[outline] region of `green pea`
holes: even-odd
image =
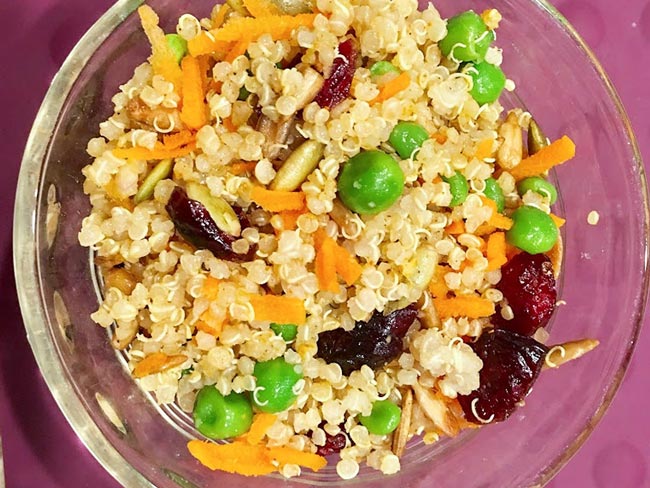
[[[485,23],[479,15],[470,10],[449,19],[447,25],[447,36],[440,41],[439,46],[444,55],[458,61],[482,61],[485,57],[489,46],[495,38],[494,33],[488,29]]]
[[[276,335],[281,336],[285,342],[289,342],[294,340],[297,335],[297,326],[293,324],[281,324],[271,323],[270,327]]]
[[[246,396],[234,392],[224,397],[213,385],[203,387],[197,395],[193,412],[194,423],[197,429],[205,436],[215,439],[224,439],[238,436],[248,431],[253,419],[253,412],[250,402]]]
[[[375,214],[387,209],[400,197],[403,191],[405,180],[403,172],[396,161],[386,153],[377,150],[363,151],[349,159],[344,165],[338,179],[338,195],[346,207],[359,214]]]
[[[450,207],[454,207],[459,205],[463,203],[466,199],[469,193],[469,187],[468,183],[466,179],[461,173],[457,171],[452,177],[443,177],[442,179],[450,185],[450,190],[452,197],[452,199],[449,205]]]
[[[256,407],[263,412],[274,413],[286,410],[295,400],[298,394],[294,390],[297,384],[302,378],[302,373],[300,372],[300,366],[289,364],[281,357],[271,360],[257,363],[254,368],[254,375],[257,381],[257,387],[253,396],[253,401]]]
[[[506,238],[509,243],[530,254],[538,254],[547,252],[552,249],[558,239],[559,233],[556,225],[549,215],[535,207],[529,206],[522,206],[515,211],[512,215],[513,225],[511,229],[506,232]]]
[[[383,60],[376,62],[371,66],[370,70],[371,76],[376,77],[382,76],[389,73],[395,73],[399,74],[401,72],[398,68],[388,61]]]
[[[251,92],[248,91],[245,86],[242,86],[240,89],[239,93],[238,100],[243,101],[247,100],[251,93]]]
[[[522,196],[529,191],[532,191],[548,198],[551,205],[555,203],[557,199],[557,190],[552,184],[543,178],[535,176],[537,177],[528,177],[518,183],[517,186],[518,193]]]
[[[403,160],[411,157],[415,151],[419,149],[425,141],[429,139],[429,135],[425,128],[414,122],[399,122],[393,129],[389,137],[389,142],[400,156]]]
[[[477,103],[481,105],[494,102],[498,99],[505,87],[506,81],[506,77],[500,67],[486,62],[482,62],[475,64],[470,64],[465,67],[463,71],[473,79],[473,86],[470,93]]]
[[[485,180],[485,188],[483,192],[486,197],[492,200],[496,203],[498,213],[503,213],[505,206],[505,197],[501,188],[497,182],[494,178],[491,177]]]
[[[387,435],[394,431],[399,425],[401,418],[401,409],[396,405],[388,400],[378,401],[373,403],[371,414],[368,416],[359,416],[360,423],[365,426],[370,434],[379,435]]]
[[[188,52],[187,41],[178,34],[166,34],[166,41],[168,45],[172,51],[178,63],[180,63],[183,58]]]

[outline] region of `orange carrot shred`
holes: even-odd
[[[205,322],[201,320],[200,320],[196,322],[196,329],[203,332],[218,338],[222,330],[222,325],[217,328],[213,327],[209,325]]]
[[[253,17],[257,18],[264,17],[275,16],[280,15],[280,11],[277,6],[273,3],[265,0],[243,0],[243,4]],[[273,21],[272,18],[268,20]]]
[[[203,91],[203,83],[198,59],[191,56],[186,56],[181,60],[181,65],[183,77],[182,93],[183,97],[183,104],[181,112],[181,120],[189,127],[193,129],[199,129],[207,124],[207,108],[205,102],[205,94]]]
[[[506,256],[508,260],[512,259],[515,256],[521,253],[523,251],[518,248],[508,243],[506,243]]]
[[[196,138],[194,134],[188,130],[183,130],[176,133],[163,135],[163,141],[162,146],[166,149],[176,149],[187,144],[195,142]]]
[[[518,181],[526,177],[537,176],[544,173],[553,167],[564,163],[574,157],[576,148],[574,143],[568,136],[564,136],[543,148],[536,153],[523,160],[518,166],[509,171],[512,176]]]
[[[237,127],[233,124],[231,117],[226,117],[222,119],[222,124],[227,131],[230,132],[235,132],[237,131]]]
[[[216,5],[212,13],[211,20],[212,28],[215,29],[222,26],[224,22],[226,16],[230,10],[229,4],[223,3],[217,10]]]
[[[489,206],[492,210],[492,215],[488,221],[488,225],[495,227],[499,229],[508,230],[513,226],[513,220],[499,213],[495,202],[487,197],[481,196],[482,201],[484,206]]]
[[[209,87],[209,83],[212,78],[211,73],[210,57],[207,55],[201,55],[196,57],[199,63],[201,77],[202,87],[203,94],[207,94]]]
[[[182,364],[187,360],[187,357],[183,355],[179,355],[169,356],[163,353],[157,352],[159,353],[154,353],[147,356],[136,365],[132,373],[135,378],[140,378],[167,370]]]
[[[266,433],[275,423],[277,419],[277,415],[268,413],[260,413],[255,415],[253,422],[248,432],[240,437],[238,440],[244,440],[251,445],[255,445],[260,443],[266,434]]]
[[[487,247],[488,271],[492,271],[501,268],[507,261],[505,234],[502,232],[495,232],[488,237]]]
[[[341,245],[336,244],[334,249],[335,265],[336,272],[340,275],[348,286],[350,286],[356,282],[361,276],[363,269],[354,256]]]
[[[487,299],[472,295],[470,296],[459,296],[451,298],[434,298],[433,300],[436,311],[441,318],[456,317],[478,318],[492,316],[495,312],[495,308],[494,303]]]
[[[259,186],[255,186],[251,191],[251,199],[261,207],[270,212],[279,212],[287,210],[301,210],[305,208],[305,194],[301,192],[278,191],[268,190]]]
[[[289,323],[299,325],[306,323],[306,312],[303,300],[294,297],[266,295],[262,296],[256,295],[250,296],[250,302],[253,307],[256,321],[270,321],[284,324]]]
[[[238,57],[245,54],[249,45],[251,42],[251,37],[245,36],[235,43],[228,53],[224,59],[225,63],[226,62],[232,63]]]
[[[551,212],[550,216],[558,228],[558,229],[562,227],[566,222],[566,220],[552,213]]]
[[[197,329],[202,330],[205,332],[218,337],[222,330],[225,322],[226,318],[225,316],[216,316],[209,307],[200,317],[200,319],[197,323]]]
[[[289,15],[283,15],[273,16],[271,21],[267,18],[238,17],[230,19],[222,28],[214,29],[210,31],[216,41],[239,41],[244,35],[254,40],[264,34],[269,34],[275,40],[285,39],[289,38],[293,30],[301,26],[311,27],[317,14],[300,14],[295,16]]]
[[[117,148],[112,151],[113,155],[119,158],[134,160],[159,160],[184,156],[190,153],[196,149],[196,144],[193,142],[182,147],[169,149],[162,144],[157,143],[153,150],[139,146],[128,148]]]
[[[336,243],[331,237],[325,237],[316,251],[315,264],[315,273],[318,279],[319,287],[320,291],[328,291],[336,293],[339,289],[336,273],[335,262],[335,253]]]
[[[229,171],[234,175],[238,175],[251,174],[254,170],[257,163],[255,162],[240,162],[236,163],[232,163],[229,168]]]
[[[447,140],[448,139],[447,135],[441,132],[438,132],[431,134],[432,139],[436,140],[439,144],[444,144]]]
[[[496,229],[495,227],[488,224],[483,224],[480,226],[474,231],[474,235],[479,236],[484,236],[492,234]]]
[[[280,218],[281,217],[283,225],[283,230],[295,230],[297,227],[297,221],[300,216],[304,214],[305,211],[299,210],[297,211],[283,211],[279,213]]]
[[[278,462],[282,466],[288,464],[297,464],[301,466],[310,468],[314,471],[318,471],[327,465],[327,460],[322,456],[297,450],[289,447],[274,447],[268,449],[269,455],[272,460]]]
[[[380,92],[374,99],[369,102],[372,105],[382,102],[394,96],[400,92],[408,88],[410,84],[410,77],[407,72],[403,72],[398,76],[381,87]]]
[[[444,279],[444,275],[448,270],[446,266],[437,265],[434,274],[433,278],[429,284],[429,291],[433,297],[437,298],[441,298],[446,297],[449,290]]]
[[[476,152],[474,157],[481,161],[486,159],[492,157],[493,153],[492,149],[494,144],[494,138],[488,138],[479,142]]]
[[[202,286],[201,292],[201,296],[206,298],[212,301],[216,300],[218,293],[218,288],[221,280],[215,278],[209,275],[204,282]]]
[[[195,57],[200,55],[211,54],[215,54],[221,59],[226,56],[232,46],[232,42],[228,41],[215,41],[208,32],[201,32],[201,33],[189,41],[188,42],[188,50],[190,55]]]
[[[182,81],[182,74],[175,56],[168,44],[166,40],[164,32],[159,26],[159,20],[158,16],[152,8],[147,5],[142,5],[138,10],[143,29],[148,38],[152,48],[152,54],[149,59],[151,65],[155,74],[158,74],[174,85],[176,92],[180,92]]]
[[[229,444],[217,444],[195,440],[191,440],[187,445],[189,452],[202,464],[212,470],[221,470],[231,473],[235,473],[246,476],[256,476],[270,474],[278,469],[271,462],[268,455],[268,449],[263,446],[253,445],[243,442],[233,442]]]
[[[463,221],[461,220],[457,220],[459,221],[454,221],[445,228],[445,231],[450,235],[459,235],[465,233],[465,225]]]

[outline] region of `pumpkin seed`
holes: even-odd
[[[134,198],[134,202],[137,204],[149,199],[153,196],[155,188],[158,182],[166,178],[170,175],[173,165],[172,159],[165,159],[160,161],[146,177],[141,184]]]
[[[305,180],[309,174],[315,170],[323,155],[324,147],[322,143],[312,140],[308,140],[295,149],[278,171],[271,185],[271,189],[277,191],[292,191],[299,187]]]
[[[241,224],[237,215],[233,209],[223,198],[213,196],[210,191],[206,186],[196,183],[188,183],[186,189],[188,197],[201,203],[208,211],[211,217],[219,229],[233,236],[239,236],[241,232]]]

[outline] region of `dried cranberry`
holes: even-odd
[[[413,304],[403,309],[397,310],[385,316],[379,312],[375,312],[368,322],[357,322],[351,331],[347,331],[341,328],[319,334],[317,356],[330,363],[336,363],[341,367],[343,374],[348,375],[365,364],[374,369],[383,365],[398,357],[403,349],[403,338],[417,315],[417,309]]]
[[[517,408],[517,404],[523,400],[529,393],[542,368],[548,348],[529,337],[507,330],[497,329],[483,334],[471,347],[484,363],[480,373],[480,387],[468,395],[459,395],[458,399],[468,420],[475,423],[497,422],[505,420]]]
[[[557,296],[556,285],[551,260],[544,254],[531,255],[527,253],[520,253],[512,258],[502,269],[502,278],[496,287],[502,292],[513,312],[514,318],[510,320],[505,320],[498,314],[494,315],[493,322],[496,327],[511,330],[524,335],[533,335],[538,329],[547,325],[555,309]]]
[[[251,261],[256,253],[256,247],[251,246],[247,254],[238,254],[233,251],[232,244],[239,238],[222,231],[216,224],[203,204],[196,200],[190,199],[185,190],[177,186],[172,193],[166,207],[168,213],[178,233],[187,241],[196,247],[202,249],[208,249],[218,258],[231,261]],[[234,208],[243,229],[250,225],[241,208]]]
[[[356,68],[357,50],[353,39],[348,39],[339,45],[338,50],[339,55],[335,58],[330,72],[321,89],[314,99],[320,107],[330,109],[334,107],[344,100],[349,97],[352,82]]]
[[[331,435],[325,431],[326,436],[326,440],[324,446],[317,446],[316,454],[323,456],[328,456],[340,452],[346,446],[347,438],[345,434],[341,432],[334,436]]]

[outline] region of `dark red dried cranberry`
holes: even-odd
[[[257,248],[251,245],[247,254],[238,254],[233,251],[232,244],[239,238],[222,231],[216,224],[203,204],[196,200],[190,199],[184,189],[177,186],[172,193],[165,208],[174,224],[177,231],[184,239],[199,249],[208,249],[218,258],[231,261],[249,261],[253,259]],[[241,223],[242,229],[250,225],[241,208],[236,207],[235,211]]]
[[[557,291],[551,260],[544,254],[531,255],[524,252],[513,257],[502,269],[502,278],[496,287],[502,292],[513,312],[514,318],[510,320],[505,320],[497,313],[493,318],[493,322],[496,327],[511,330],[520,334],[532,336],[538,329],[547,325],[556,307]]]
[[[470,345],[483,362],[483,366],[480,372],[480,387],[468,395],[459,395],[458,399],[468,420],[475,423],[496,422],[505,420],[517,408],[517,404],[526,398],[541,370],[548,348],[531,338],[508,330],[497,329],[482,334],[476,342]]]
[[[330,109],[334,107],[344,100],[349,97],[352,82],[356,68],[356,61],[358,53],[353,39],[348,39],[339,45],[338,50],[339,55],[335,58],[330,72],[318,94],[316,95],[315,100],[320,107]]]
[[[397,358],[403,350],[403,338],[417,316],[417,309],[413,304],[403,309],[397,310],[385,316],[379,312],[375,312],[368,322],[357,322],[351,331],[346,331],[341,328],[319,334],[317,356],[330,363],[339,364],[344,375],[348,375],[365,364],[374,369],[379,367]]]
[[[316,454],[323,456],[328,456],[340,452],[346,446],[347,438],[345,434],[341,432],[334,436],[331,435],[325,431],[326,436],[326,440],[324,446],[317,446]]]

